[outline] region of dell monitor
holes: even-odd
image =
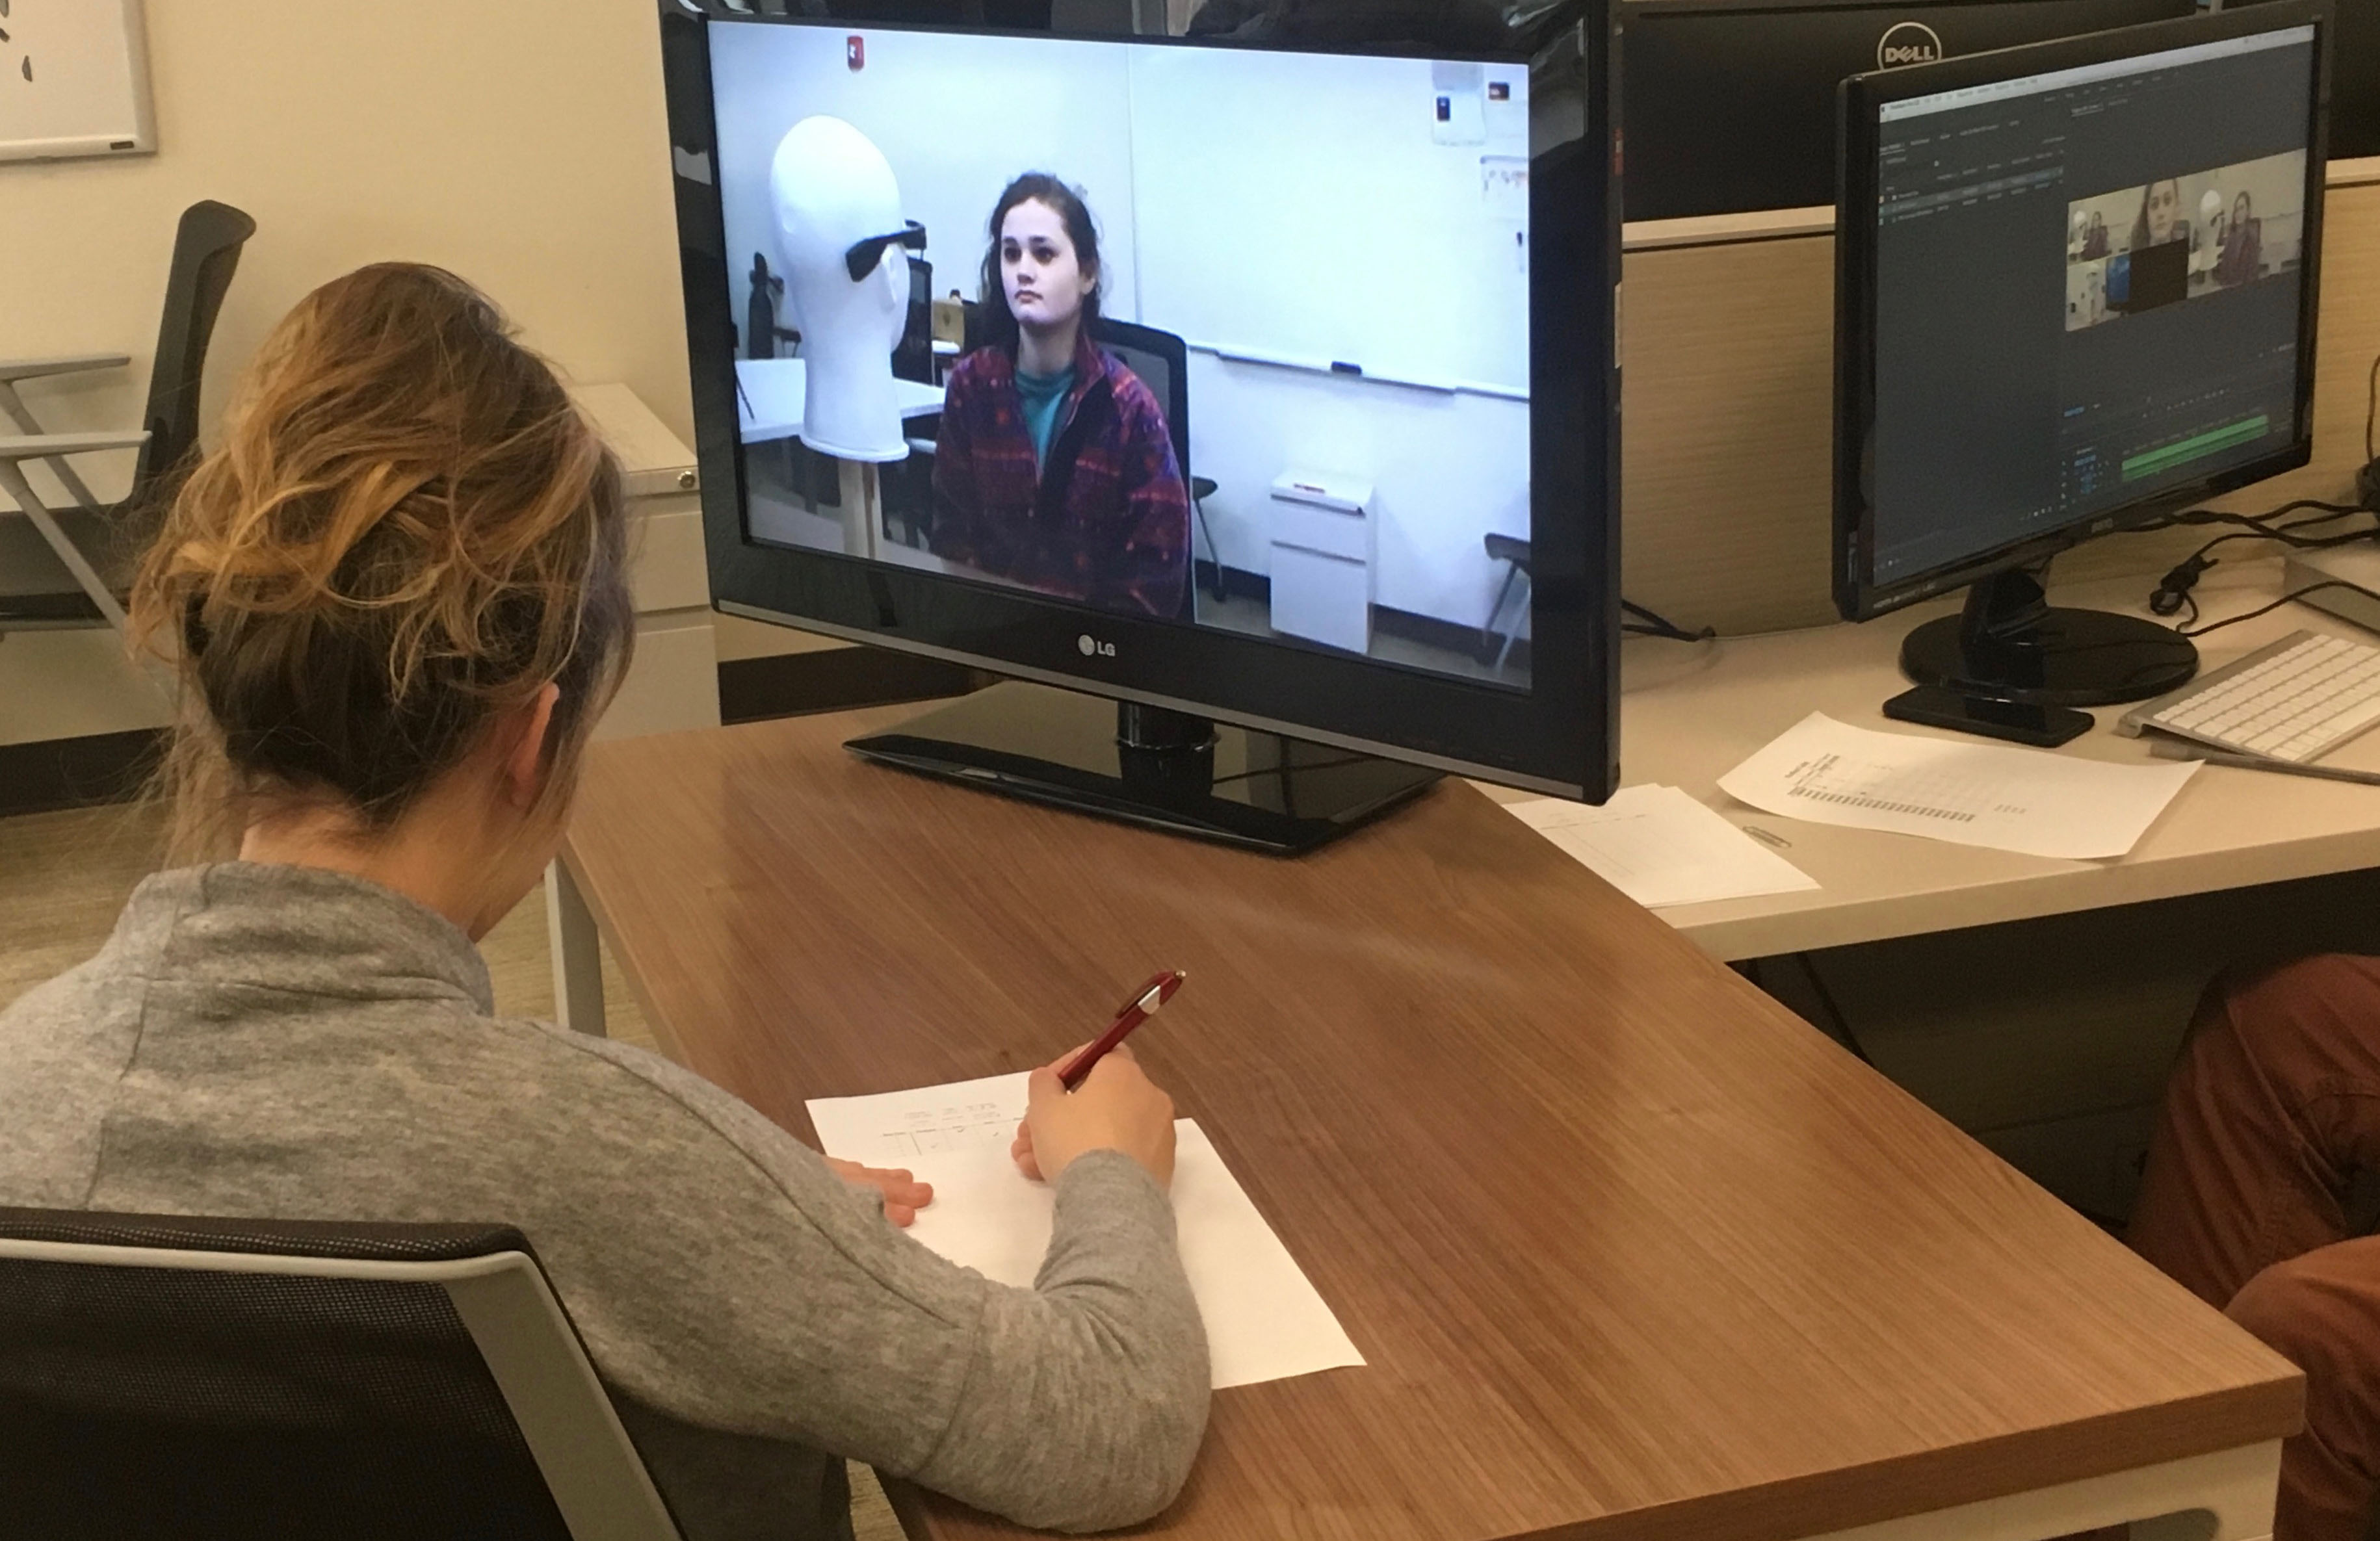
[[[826,19],[663,0],[663,49],[710,582],[722,611],[991,670],[1012,679],[853,747],[868,758],[991,789],[1276,852],[1310,846],[1425,787],[1444,770],[1597,802],[1616,784],[1618,481],[1613,55],[1602,0],[1509,51],[1103,36]]]
[[[1830,205],[1836,193],[1836,95],[1845,77],[2144,22],[2192,16],[2196,0],[1620,0],[1624,39],[1625,218],[1646,221]]]
[[[2042,572],[2055,552],[2308,463],[2325,151],[2325,6],[2277,0],[2240,10],[1855,78],[1843,83],[1838,266],[1834,584],[1841,614],[1862,621],[1968,585],[1964,612],[1915,627],[1900,653],[1911,679],[1973,697],[2064,709],[2149,698],[2187,681],[2197,664],[2191,641],[2146,619],[2046,605]]]

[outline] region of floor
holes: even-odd
[[[0,819],[0,1010],[35,985],[86,960],[103,943],[128,894],[155,865],[164,824],[157,809],[111,806]],[[533,892],[483,940],[499,1013],[550,1016],[553,996],[541,892]],[[894,1541],[903,1535],[871,1471],[855,1462],[851,1467],[855,1525],[859,1541]],[[604,959],[606,1010],[612,1037],[653,1047],[642,1015],[609,956]]]

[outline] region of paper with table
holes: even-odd
[[[2197,763],[2119,765],[2043,751],[1860,729],[1815,712],[1719,779],[1721,790],[1763,811],[1807,821],[1921,835],[1952,843],[2070,860],[2118,857],[2129,852],[2198,769]]]
[[[933,1251],[1000,1282],[1030,1288],[1053,1229],[1054,1195],[1048,1185],[1026,1179],[1008,1152],[1026,1105],[1026,1075],[1016,1074],[873,1096],[810,1100],[807,1106],[826,1153],[867,1165],[905,1167],[935,1189],[933,1203],[918,1212],[910,1234]],[[1184,1266],[1206,1325],[1215,1389],[1365,1364],[1343,1329],[1194,1121],[1176,1120],[1177,1152],[1172,1193]]]
[[[1600,807],[1558,798],[1531,798],[1503,805],[1506,810],[1647,909],[1817,889],[1816,881],[1679,788],[1650,783],[1620,789]]]

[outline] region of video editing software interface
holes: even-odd
[[[750,539],[1031,590],[1086,608],[1222,629],[1523,691],[1528,687],[1530,490],[1529,79],[1527,65],[773,22],[712,22],[708,30]],[[1177,382],[1161,357],[1095,328],[1119,322],[1178,340],[1185,359]],[[869,520],[857,467],[870,467],[881,515]]]
[[[1874,582],[1913,577],[2270,454],[2296,438],[2298,353],[2314,32],[2305,26],[1883,103],[1875,273]]]

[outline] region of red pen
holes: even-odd
[[[1099,1062],[1175,994],[1186,977],[1182,970],[1169,970],[1158,972],[1118,1010],[1112,1025],[1059,1074],[1062,1085],[1069,1092],[1078,1087]]]

